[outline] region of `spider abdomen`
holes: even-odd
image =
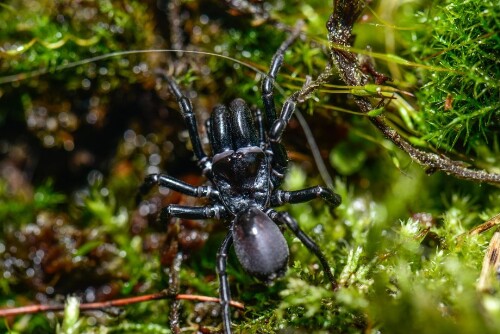
[[[235,252],[242,266],[247,272],[266,283],[270,283],[275,279],[283,275],[286,271],[289,253],[288,245],[282,233],[276,224],[262,211],[256,207],[251,207],[237,214],[235,219],[232,232]]]

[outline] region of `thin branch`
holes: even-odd
[[[133,297],[124,298],[101,302],[87,303],[80,304],[79,307],[80,311],[100,310],[113,307],[119,307],[142,302],[167,299],[182,300],[191,300],[203,302],[211,302],[218,303],[220,302],[219,298],[196,295],[184,294],[180,294],[173,296],[166,292],[157,293]],[[8,308],[0,309],[0,317],[4,317],[27,314],[31,314],[45,312],[63,311],[65,308],[65,304],[53,305],[45,305],[32,305],[20,307]],[[244,305],[242,303],[231,301],[229,305],[240,309],[244,309]]]
[[[473,169],[466,168],[462,166],[464,163],[460,161],[456,161],[433,153],[426,152],[416,148],[409,143],[393,129],[385,123],[385,118],[382,116],[370,117],[371,122],[389,139],[400,148],[409,154],[411,158],[420,164],[429,167],[433,172],[439,170],[447,173],[461,179],[500,184],[500,174],[493,173],[489,173],[483,170]]]
[[[183,258],[183,254],[178,248],[178,240],[175,240],[175,246],[177,249],[177,253],[171,264],[169,272],[169,285],[168,289],[171,295],[178,295],[180,288],[180,270]],[[180,300],[174,300],[171,304],[169,317],[170,323],[170,328],[174,334],[179,334],[181,333],[179,317]],[[180,219],[177,219],[175,226],[179,227],[178,224]],[[180,233],[176,233],[177,238]]]

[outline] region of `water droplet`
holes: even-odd
[[[35,270],[32,268],[28,268],[26,271],[27,278],[28,277],[33,277],[35,273]]]
[[[55,141],[54,137],[51,135],[46,135],[45,137],[44,135],[43,141],[45,146],[48,147],[52,147],[54,145]]]
[[[209,21],[209,17],[206,15],[201,15],[200,18],[200,23],[203,24],[207,24]]]
[[[151,165],[159,165],[159,164],[161,161],[161,157],[160,155],[155,153],[150,156],[148,160]]]
[[[89,89],[91,85],[91,81],[89,79],[85,78],[84,80],[83,78],[81,85],[82,83],[82,88],[87,89]]]

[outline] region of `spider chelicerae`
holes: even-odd
[[[183,94],[177,84],[166,72],[160,70],[156,73],[168,82],[168,86],[177,100],[188,130],[194,153],[203,173],[212,184],[205,186],[194,186],[165,174],[151,174],[146,177],[139,191],[139,199],[157,185],[191,196],[209,198],[210,204],[203,206],[168,205],[161,210],[160,221],[166,223],[173,217],[188,219],[210,219],[225,220],[229,222],[229,230],[218,251],[216,264],[220,287],[220,300],[224,332],[231,334],[230,304],[231,297],[226,269],[229,250],[233,244],[239,262],[248,273],[268,284],[285,273],[289,255],[288,245],[278,225],[286,225],[295,235],[319,260],[334,289],[336,284],[327,260],[315,242],[301,230],[296,220],[286,211],[279,212],[272,209],[287,203],[300,203],[320,197],[333,207],[340,205],[341,197],[326,187],[317,186],[293,191],[279,190],[287,170],[288,162],[287,152],[281,142],[282,135],[296,107],[298,94],[293,94],[286,100],[277,118],[274,97],[274,82],[283,62],[285,51],[300,34],[296,30],[279,48],[272,59],[269,72],[263,79],[261,88],[265,119],[259,110],[252,111],[243,99],[235,99],[227,105],[219,105],[215,107],[207,124],[207,131],[213,155],[208,157],[203,149],[197,129],[197,123],[190,100]]]

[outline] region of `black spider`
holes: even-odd
[[[152,174],[147,176],[139,192],[140,197],[148,193],[154,185],[163,186],[190,196],[210,198],[211,204],[201,207],[169,205],[161,210],[160,221],[167,223],[171,217],[190,219],[222,219],[230,221],[229,232],[223,241],[217,256],[217,272],[219,276],[221,305],[224,333],[231,333],[230,311],[229,306],[230,292],[226,269],[229,248],[233,244],[240,263],[248,273],[267,283],[284,274],[287,267],[289,251],[286,241],[278,225],[286,225],[306,247],[318,257],[334,289],[336,284],[327,261],[317,244],[301,230],[294,218],[288,212],[277,212],[271,208],[288,203],[300,203],[320,197],[333,207],[339,206],[342,198],[329,189],[319,186],[293,191],[284,191],[279,189],[287,169],[288,159],[284,146],[280,143],[281,137],[295,109],[297,101],[296,94],[289,97],[284,104],[279,118],[276,117],[273,88],[275,79],[283,60],[285,51],[298,35],[297,31],[283,43],[273,57],[268,75],[263,80],[261,89],[266,121],[264,121],[259,110],[255,111],[255,121],[249,106],[241,99],[235,99],[228,106],[220,105],[215,107],[207,124],[207,131],[212,149],[213,157],[208,157],[203,151],[197,128],[197,124],[190,101],[180,90],[176,83],[164,71],[158,71],[159,75],[167,81],[170,89],[177,99],[188,129],[194,153],[204,174],[214,186],[193,186],[165,174]],[[269,128],[264,124],[272,124]]]

